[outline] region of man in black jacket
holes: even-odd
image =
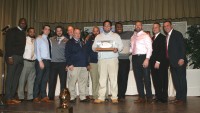
[[[166,58],[166,45],[165,47],[166,40],[165,36],[161,33],[160,32],[160,27],[161,27],[160,23],[155,22],[153,25],[153,28],[152,28],[154,36],[152,38],[153,43],[152,44],[153,51],[150,60],[151,73],[154,87],[155,91],[155,96],[156,98],[154,100],[155,103],[160,102],[164,103],[167,102],[168,98],[168,62]]]
[[[173,102],[173,103],[178,104],[182,104],[186,102],[187,96],[187,89],[186,72],[186,65],[187,63],[185,46],[184,41],[183,35],[180,32],[173,29],[171,21],[165,21],[163,26],[166,33],[167,33],[166,40],[166,56],[169,60],[170,69],[172,76],[173,83],[176,90],[176,98]]]
[[[5,88],[6,87],[5,97],[7,104],[16,104],[22,102],[15,99],[14,98],[17,88],[19,79],[21,74],[21,72],[23,68],[23,55],[25,47],[26,41],[26,35],[25,31],[27,27],[27,23],[25,18],[21,18],[19,21],[18,26],[10,29],[10,30],[7,31],[6,36],[6,40],[5,47],[6,53],[7,69],[6,84]]]

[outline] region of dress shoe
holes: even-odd
[[[160,101],[163,103],[167,103],[169,101],[166,99],[161,99]]]
[[[185,102],[181,100],[176,100],[178,101],[174,102],[174,104],[179,105],[181,105],[185,103]]]
[[[22,102],[18,99],[12,99],[13,102],[17,103],[21,103]]]
[[[118,101],[121,102],[125,102],[125,98],[118,98]]]
[[[150,105],[153,101],[153,99],[151,98],[147,98],[147,103],[150,103]]]
[[[54,102],[48,99],[50,98],[47,97],[45,97],[41,99],[41,102],[45,102],[47,103]]]
[[[112,100],[109,98],[105,98],[105,102],[110,102]]]
[[[38,103],[40,103],[40,101],[41,103],[40,98],[35,98],[34,97],[33,102]]]
[[[94,102],[95,104],[99,104],[105,102],[105,101],[99,99],[95,99]]]
[[[177,101],[179,100],[177,99],[173,99],[175,100],[170,100],[169,103],[172,104],[176,102]]]
[[[115,104],[119,103],[118,102],[118,99],[112,99],[112,103]]]
[[[81,100],[79,101],[81,102],[90,102],[90,99],[86,99],[88,98]]]
[[[143,98],[139,98],[136,100],[134,100],[134,103],[145,103],[147,101]]]
[[[32,102],[34,100],[32,99],[29,99],[25,101],[29,102]]]
[[[24,100],[26,99],[15,99],[21,101],[22,102],[26,101]]]
[[[86,99],[90,100],[90,96],[86,96]]]
[[[75,103],[76,102],[76,98],[71,100],[70,99],[70,103]]]
[[[12,100],[7,100],[6,103],[6,104],[10,105],[17,104],[19,103],[17,103]]]

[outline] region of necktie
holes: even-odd
[[[80,40],[77,41],[77,42],[80,46],[81,48],[82,46],[82,44]]]
[[[155,39],[155,34],[152,38],[152,41],[156,40]]]
[[[60,44],[61,40],[61,37],[57,37],[58,44]]]
[[[49,37],[47,37],[48,42],[49,46],[49,50],[50,58],[52,57],[51,50],[51,45]]]

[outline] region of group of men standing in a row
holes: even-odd
[[[63,35],[63,29],[60,25],[55,28],[55,36],[49,38],[50,30],[50,25],[44,25],[42,29],[42,34],[35,38],[35,29],[31,27],[27,29],[27,37],[25,31],[27,26],[26,19],[21,18],[17,27],[10,29],[6,34],[6,58],[8,67],[8,71],[6,79],[6,94],[5,96],[7,104],[15,104],[19,103],[25,99],[24,92],[25,85],[27,82],[27,99],[37,103],[42,102],[49,102],[54,101],[57,77],[59,75],[61,86],[61,90],[66,87],[66,80],[68,83],[68,87],[70,92],[71,98],[70,102],[76,102],[77,95],[76,88],[76,83],[78,82],[80,102],[89,102],[88,95],[88,72],[89,70],[92,82],[92,92],[94,103],[103,103],[108,97],[108,79],[110,83],[111,103],[118,103],[118,101],[124,101],[127,87],[128,78],[130,67],[130,63],[129,56],[132,55],[132,64],[139,97],[135,102],[138,103],[145,103],[143,102],[155,103],[159,102],[166,103],[168,100],[168,67],[170,66],[173,81],[176,92],[176,98],[171,103],[181,104],[186,102],[187,91],[186,74],[186,65],[187,61],[185,55],[185,48],[182,34],[179,32],[173,29],[171,21],[165,21],[163,27],[167,35],[167,37],[160,33],[161,26],[158,22],[153,24],[153,37],[152,37],[143,31],[141,20],[136,22],[134,31],[123,31],[123,27],[122,23],[118,22],[115,25],[115,33],[111,31],[112,26],[112,22],[108,20],[103,22],[103,31],[101,34],[98,27],[93,27],[92,35],[87,36],[84,41],[81,37],[81,30],[70,26],[67,29],[68,36]],[[100,41],[112,41],[114,49],[111,51],[99,51],[98,49]],[[150,73],[151,73],[155,90],[155,98],[153,101],[152,96]],[[48,96],[46,92],[47,81],[49,85]],[[19,100],[14,97],[17,90],[19,99]],[[144,87],[146,91],[146,95],[144,91]]]

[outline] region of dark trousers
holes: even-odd
[[[60,87],[61,85],[60,90],[62,91],[65,87],[66,89],[66,85],[67,73],[65,70],[66,64],[65,62],[51,62],[51,67],[49,79],[49,91],[48,95],[49,99],[53,100],[55,96],[55,92],[57,81],[57,77],[59,74],[60,82]]]
[[[176,92],[176,99],[184,101],[188,100],[187,99],[187,87],[186,72],[186,65],[182,65],[184,66],[174,67],[170,66],[170,69],[172,77],[173,82]]]
[[[23,67],[23,58],[22,56],[14,55],[12,57],[14,61],[14,64],[10,65],[11,64],[7,64],[7,73],[6,80],[6,84],[5,88],[6,88],[5,94],[5,98],[6,100],[13,99],[16,93],[18,85],[19,80]]]
[[[146,92],[146,97],[148,98],[152,98],[151,82],[150,75],[150,66],[149,66],[146,68],[144,68],[142,64],[143,64],[144,60],[146,59],[146,55],[133,55],[132,58],[132,63],[134,75],[136,83],[137,88],[139,95],[140,98],[145,98],[144,88],[145,86]]]
[[[154,87],[155,91],[155,95],[158,100],[163,101],[167,101],[168,99],[168,65],[166,64],[162,64],[162,61],[159,68],[160,69],[156,69],[154,68],[155,62],[156,61],[151,61],[150,63],[151,69],[151,73]]]
[[[128,59],[119,59],[119,63],[118,78],[118,98],[125,98],[125,95],[127,88],[128,77],[130,69],[130,60]]]
[[[46,89],[49,75],[50,71],[50,60],[42,60],[44,64],[44,69],[41,69],[39,65],[39,63],[36,59],[36,76],[34,84],[33,93],[33,98],[41,97],[42,98],[47,97]]]

